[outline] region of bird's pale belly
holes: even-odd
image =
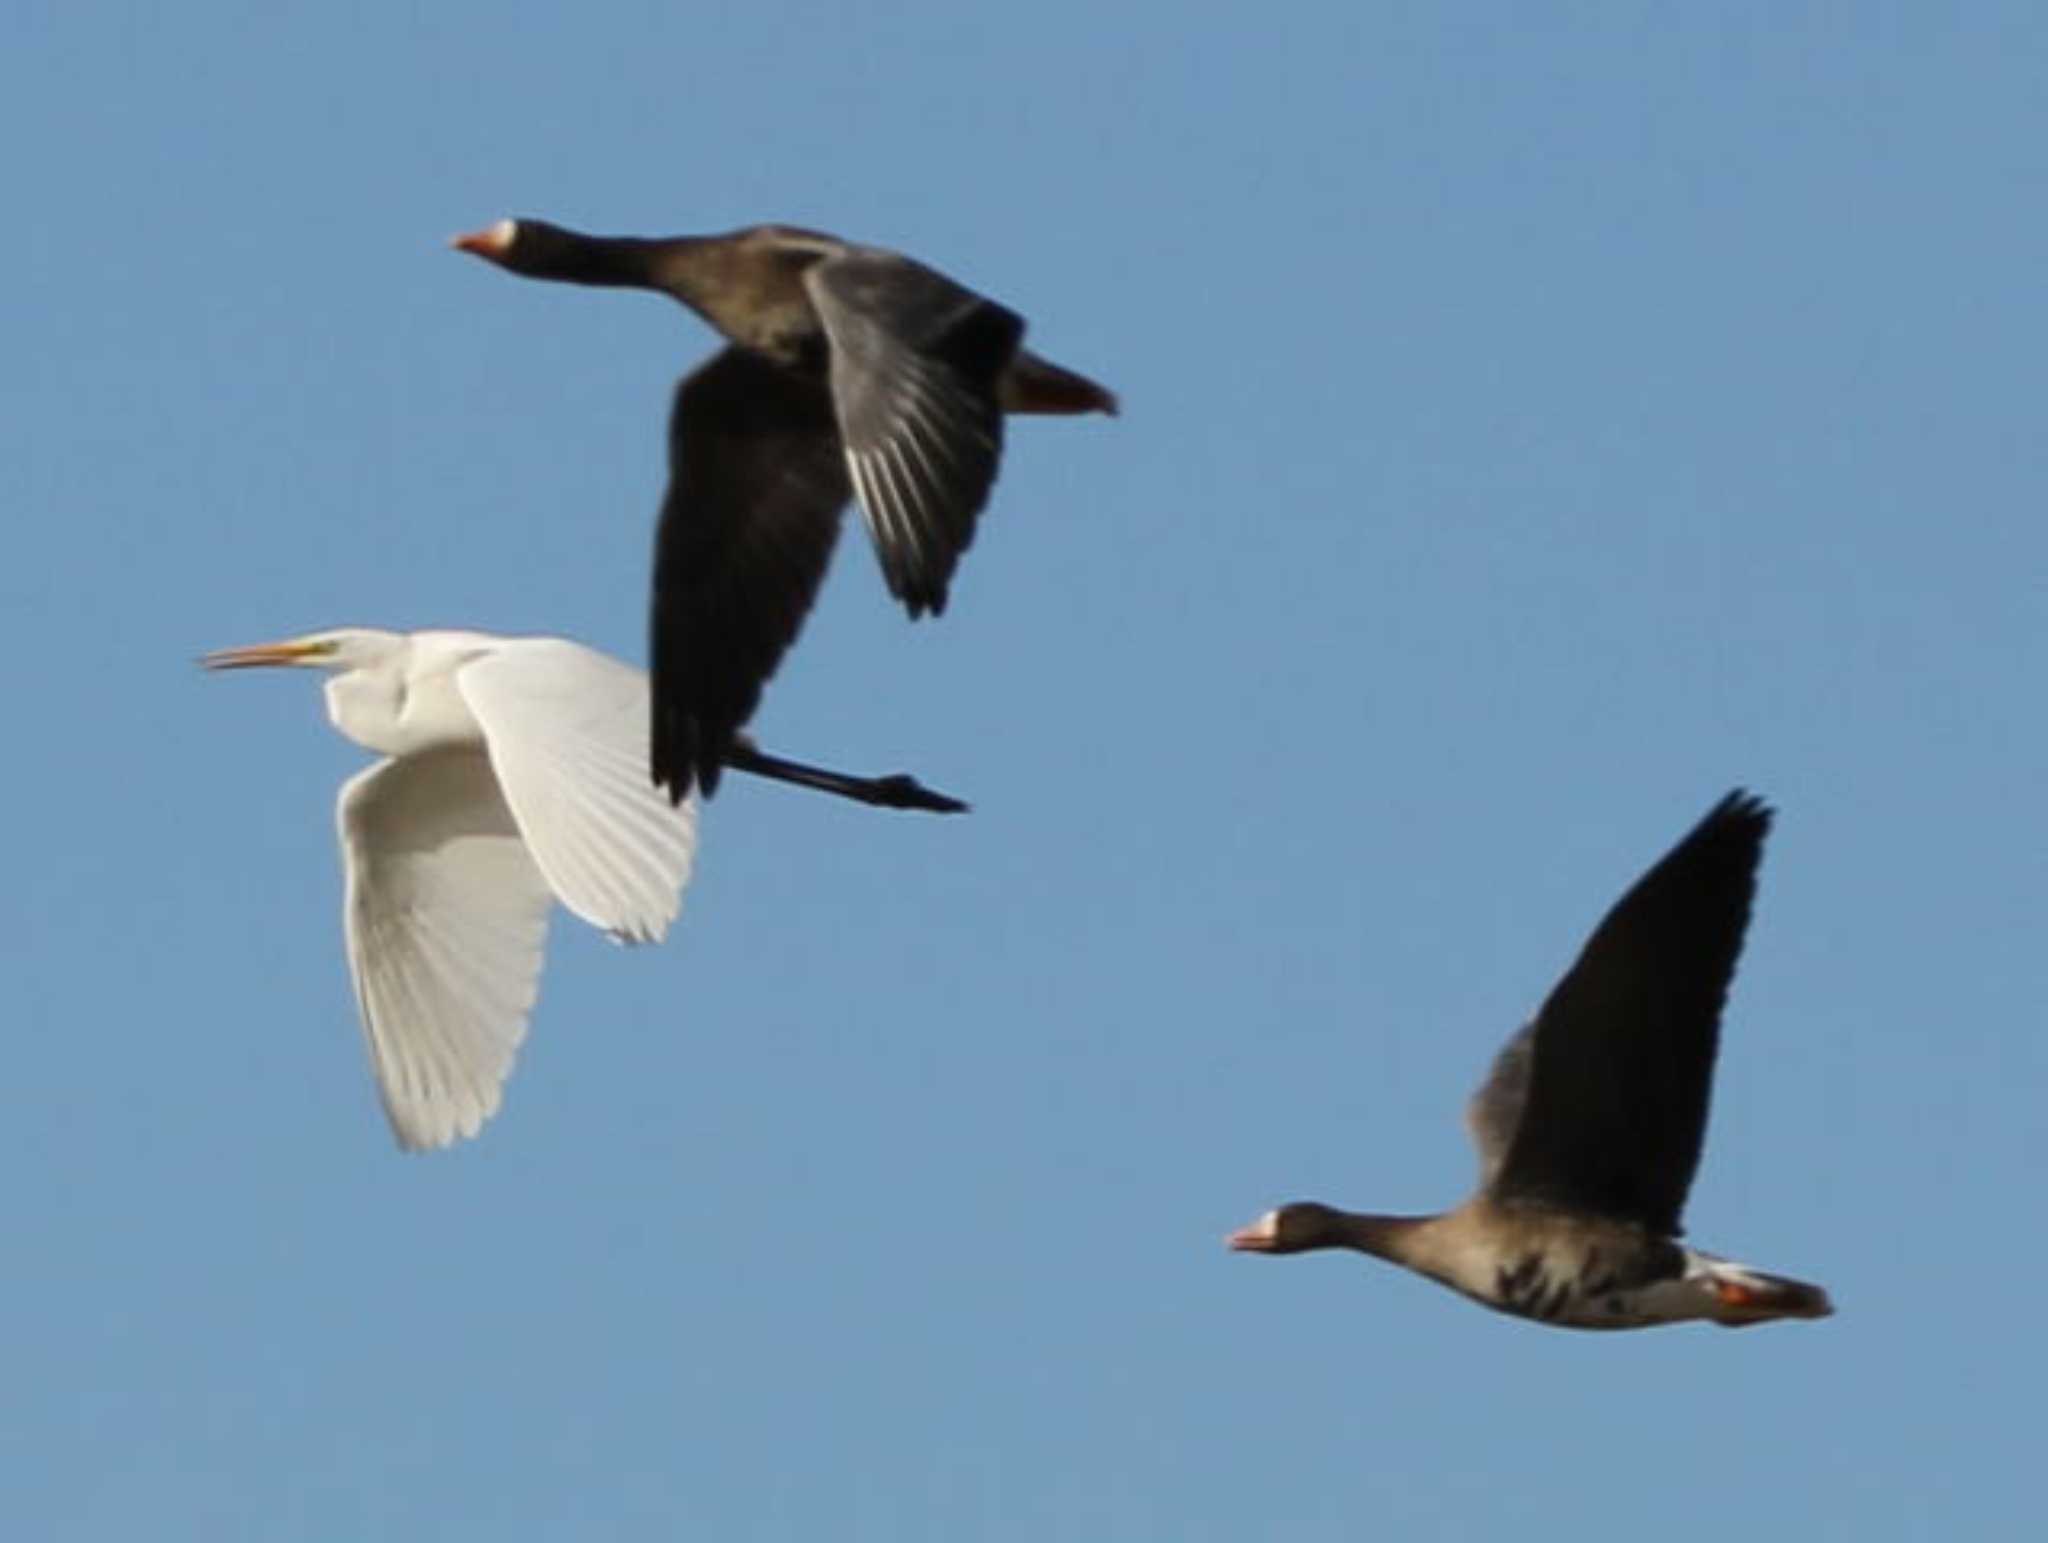
[[[1638,1259],[1623,1265],[1604,1262],[1597,1248],[1568,1265],[1544,1253],[1532,1252],[1497,1267],[1489,1290],[1472,1294],[1499,1311],[1560,1327],[1600,1330],[1638,1328],[1706,1315],[1706,1304],[1683,1276],[1650,1274],[1650,1261]]]

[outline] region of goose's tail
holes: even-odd
[[[999,383],[1000,404],[1006,412],[1064,415],[1098,412],[1114,415],[1118,412],[1118,400],[1113,392],[1084,376],[1054,364],[1027,350],[1019,349]]]
[[[1725,1327],[1742,1327],[1783,1318],[1815,1319],[1830,1316],[1834,1310],[1827,1291],[1818,1285],[1762,1272],[1724,1260],[1713,1260],[1707,1268],[1707,1283],[1715,1303],[1711,1320]]]

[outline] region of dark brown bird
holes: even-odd
[[[1286,1205],[1229,1237],[1234,1249],[1277,1254],[1343,1247],[1399,1263],[1499,1311],[1571,1328],[1631,1328],[1701,1318],[1732,1328],[1784,1317],[1825,1318],[1833,1307],[1819,1286],[1763,1273],[1680,1244],[1682,1210],[1702,1149],[1721,1013],[1746,930],[1771,810],[1740,790],[1727,796],[1614,906],[1532,1022],[1507,1042],[1466,1112],[1482,1169],[1480,1190],[1457,1209],[1432,1217],[1360,1215],[1309,1202]]]
[[[815,598],[849,497],[858,498],[891,593],[916,617],[944,611],[950,579],[997,477],[1005,413],[1115,413],[1111,392],[1022,348],[1022,317],[904,255],[786,226],[759,226],[724,235],[651,239],[584,235],[536,220],[516,219],[456,239],[454,245],[525,277],[660,291],[682,302],[724,336],[730,345],[679,383],[669,426],[670,478],[658,528],[651,623],[652,775],[680,801],[694,784],[713,792],[737,731],[746,723]]]

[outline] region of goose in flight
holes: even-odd
[[[1727,796],[1613,907],[1530,1024],[1508,1041],[1466,1112],[1482,1170],[1478,1193],[1449,1213],[1417,1217],[1358,1214],[1307,1201],[1284,1205],[1229,1237],[1232,1249],[1275,1255],[1334,1248],[1366,1253],[1409,1268],[1499,1311],[1565,1327],[1620,1330],[1700,1318],[1733,1328],[1781,1318],[1821,1318],[1833,1312],[1827,1293],[1818,1286],[1756,1270],[1681,1244],[1681,1214],[1701,1153],[1722,1009],[1747,927],[1770,809],[1739,790]]]
[[[651,613],[651,775],[679,801],[694,788],[714,792],[729,749],[801,626],[823,577],[848,499],[858,500],[890,591],[915,617],[944,611],[950,580],[998,475],[1005,414],[1116,413],[1110,391],[1023,348],[1024,318],[905,255],[798,228],[766,224],[723,235],[652,238],[593,236],[523,217],[455,238],[453,245],[523,277],[662,292],[692,309],[729,344],[678,384],[668,427],[670,478],[658,522]]]
[[[644,731],[648,691],[643,673],[582,644],[551,637],[510,638],[465,631],[395,632],[347,628],[208,654],[200,662],[211,670],[293,665],[325,670],[328,716],[340,734],[384,757],[343,784],[336,809],[345,880],[344,926],[348,959],[375,1079],[395,1138],[405,1150],[437,1148],[475,1135],[497,1110],[536,997],[551,901],[622,942],[657,942],[677,915],[696,845],[696,803],[671,804],[647,778]],[[766,755],[741,740],[728,765],[883,806],[944,811],[966,807],[905,777],[858,778]]]

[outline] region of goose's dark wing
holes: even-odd
[[[1612,908],[1536,1017],[1526,1096],[1491,1189],[1496,1197],[1529,1199],[1633,1222],[1675,1237],[1703,1143],[1721,1013],[1749,919],[1762,847],[1773,815],[1759,800],[1739,791],[1725,798]]]
[[[653,778],[679,802],[694,785],[714,792],[726,751],[754,711],[763,687],[802,625],[828,563],[850,489],[827,385],[733,346],[680,382],[669,429],[671,472],[657,531],[650,630]]]
[[[944,610],[949,580],[993,485],[1001,453],[1003,421],[998,399],[1000,379],[1017,352],[1025,328],[1022,317],[906,257],[872,249],[853,249],[809,267],[804,279],[830,346],[830,380],[848,468],[891,592],[915,615]]]
[[[1483,1083],[1474,1093],[1466,1106],[1465,1125],[1479,1157],[1481,1186],[1491,1185],[1504,1161],[1525,1106],[1534,1052],[1535,1023],[1531,1022],[1511,1037],[1497,1054]]]

